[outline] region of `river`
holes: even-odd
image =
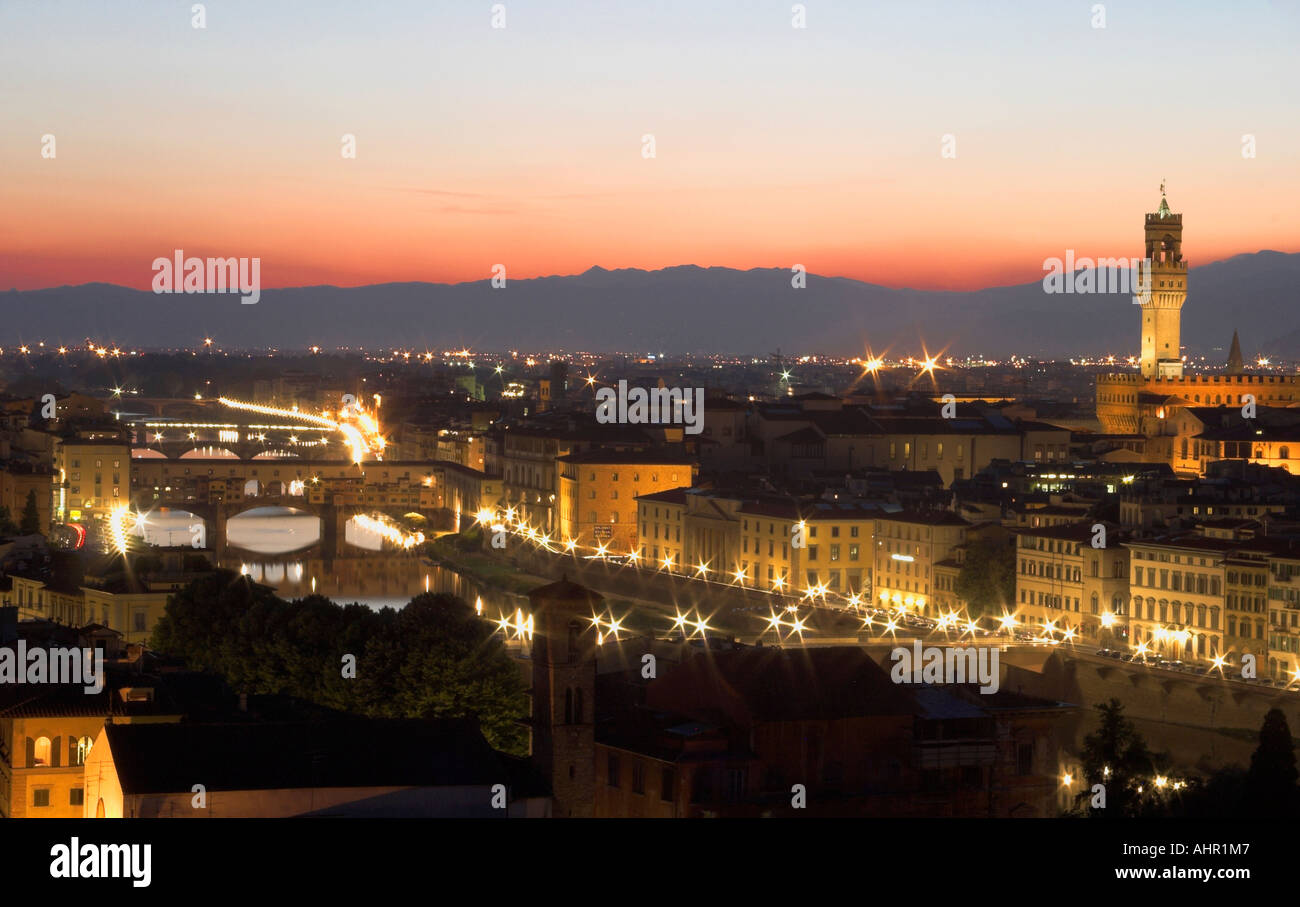
[[[361,603],[373,608],[402,607],[413,597],[424,592],[455,594],[472,604],[481,598],[486,616],[511,613],[524,601],[522,597],[483,588],[454,571],[432,563],[417,554],[397,550],[375,533],[351,521],[345,526],[343,556],[325,557],[320,556],[321,525],[316,516],[282,507],[254,508],[227,521],[227,553],[219,563],[275,589],[279,596],[291,599],[319,593],[340,604]],[[185,511],[175,509],[150,515],[138,532],[149,545],[181,546],[191,544],[190,528],[197,518]]]

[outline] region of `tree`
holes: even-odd
[[[528,749],[522,722],[528,709],[525,686],[516,665],[489,624],[461,599],[447,595],[420,594],[404,608],[375,610],[359,604],[341,606],[318,594],[291,602],[276,597],[272,591],[228,570],[218,570],[199,578],[173,595],[153,633],[153,647],[186,659],[192,667],[213,670],[238,692],[287,694],[331,708],[372,717],[442,718],[475,716],[486,739],[498,750],[523,755]],[[342,675],[343,657],[355,656],[355,678]]]
[[[131,568],[138,576],[149,576],[162,572],[165,566],[162,558],[154,554],[144,553],[136,556],[131,563]]]
[[[1247,816],[1258,818],[1288,818],[1297,815],[1297,771],[1294,745],[1284,713],[1275,707],[1266,714],[1260,731],[1258,747],[1252,756],[1249,772],[1246,776],[1243,805]]]
[[[31,488],[27,496],[23,512],[21,517],[20,534],[25,535],[32,535],[40,533],[41,529],[40,519],[35,490]]]
[[[1154,785],[1155,759],[1132,723],[1123,716],[1123,706],[1118,699],[1113,698],[1107,703],[1096,704],[1096,708],[1100,714],[1100,724],[1096,731],[1085,736],[1082,755],[1083,771],[1083,789],[1078,797],[1082,803],[1090,803],[1093,784],[1103,784],[1105,791],[1105,808],[1088,807],[1087,813],[1094,817],[1120,818],[1159,814],[1165,810],[1161,792]]]
[[[9,509],[5,506],[0,506],[0,537],[6,537],[18,535],[21,532],[19,526],[13,522]]]
[[[1003,542],[985,539],[974,542],[967,547],[964,560],[954,587],[956,594],[967,603],[969,613],[972,618],[984,615],[999,617],[1015,599],[1015,551],[1013,547]]]

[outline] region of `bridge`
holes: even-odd
[[[318,542],[298,550],[305,552],[315,552],[324,557],[338,557],[347,553],[346,524],[357,515],[367,516],[382,515],[399,522],[413,512],[425,518],[430,529],[439,527],[448,522],[450,516],[438,509],[424,510],[403,505],[390,506],[354,501],[342,501],[280,491],[226,501],[202,501],[179,495],[171,495],[154,499],[151,494],[137,493],[132,497],[132,508],[141,513],[157,512],[163,509],[191,514],[203,523],[204,529],[203,542],[221,558],[229,552],[246,550],[228,541],[227,533],[229,520],[256,509],[271,507],[290,508],[301,513],[314,516],[320,521],[321,532]]]
[[[205,458],[252,459],[266,456],[289,457],[335,457],[356,461],[381,457],[387,443],[377,418],[347,394],[336,411],[314,412],[294,406],[287,408],[222,397],[210,400],[176,401],[154,407],[158,414],[117,412],[118,419],[129,427],[136,458]],[[148,409],[149,399],[131,398],[144,404],[139,408]]]

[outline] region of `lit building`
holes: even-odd
[[[1229,554],[1240,544],[1229,540],[1190,535],[1181,537],[1162,537],[1128,541],[1126,545],[1130,552],[1131,585],[1130,647],[1143,646],[1150,654],[1187,661],[1206,661],[1224,653],[1225,576]]]
[[[1093,547],[1093,541],[1100,538],[1092,521],[1086,521],[1017,530],[1015,613],[1018,621],[1054,638],[1072,630],[1081,638],[1112,643],[1127,637],[1129,584],[1128,575],[1129,551],[1121,544],[1126,538],[1114,525],[1105,527],[1104,547]]]
[[[677,488],[638,496],[639,549],[637,554],[647,564],[669,570],[679,570],[686,564],[690,564],[683,539],[684,518],[688,507],[688,488]]]
[[[1294,644],[1281,643],[1265,630],[1269,627],[1273,604],[1270,600],[1270,577],[1274,575],[1270,568],[1267,543],[1248,544],[1228,554],[1225,567],[1225,618],[1223,644],[1229,663],[1236,667],[1242,664],[1242,655],[1253,655],[1261,675],[1275,642],[1279,642],[1279,648],[1289,648],[1295,653]],[[1278,579],[1278,592],[1286,583],[1285,561],[1275,561],[1272,565]],[[1295,630],[1278,633],[1295,639]],[[1288,609],[1279,601],[1280,614]],[[1294,653],[1289,659],[1292,664],[1298,662]],[[1300,553],[1295,563],[1300,570]],[[1295,602],[1292,607],[1300,608],[1300,602]]]
[[[856,505],[827,501],[801,503],[787,498],[753,496],[695,489],[677,489],[638,498],[638,519],[641,527],[640,556],[655,567],[695,575],[703,567],[710,576],[742,586],[797,593],[870,594],[872,586],[874,522],[880,511]]]
[[[131,488],[131,458],[129,445],[119,437],[105,437],[64,439],[56,442],[54,456],[56,483],[53,509],[56,520],[87,524],[105,519],[115,508],[128,504]]]
[[[665,491],[693,484],[696,468],[692,461],[680,455],[646,451],[613,451],[594,449],[561,457],[557,459],[559,516],[557,529],[560,541],[571,539],[586,547],[605,546],[610,553],[623,553],[639,549],[637,495]]]
[[[1268,651],[1267,671],[1272,677],[1290,682],[1300,678],[1300,580],[1300,550],[1295,550],[1290,542],[1284,542],[1275,547],[1270,558],[1267,583]],[[1263,629],[1256,613],[1253,620],[1256,634]],[[1263,665],[1257,660],[1260,676],[1264,674]]]
[[[611,451],[644,450],[650,446],[650,438],[637,427],[629,425],[597,425],[593,418],[588,424],[561,414],[549,413],[544,417],[502,430],[498,452],[486,451],[487,471],[502,478],[504,503],[523,520],[540,531],[553,533],[560,529],[558,495],[561,469],[558,461],[565,456],[591,449]]]
[[[956,548],[965,543],[967,531],[971,524],[949,511],[919,512],[902,511],[895,513],[876,515],[874,525],[874,568],[875,588],[872,596],[880,603],[924,612],[934,593],[934,572],[937,564],[954,559]]]

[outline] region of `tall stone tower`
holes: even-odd
[[[1236,376],[1243,375],[1245,371],[1237,330],[1234,330],[1225,374]]]
[[[1180,327],[1181,309],[1186,297],[1187,264],[1181,254],[1182,216],[1169,211],[1163,182],[1161,188],[1162,197],[1158,212],[1145,214],[1145,256],[1149,269],[1138,289],[1143,297],[1141,304],[1141,350],[1140,369],[1143,378],[1160,378],[1181,377]]]
[[[603,598],[592,590],[564,579],[529,592],[534,621],[532,691],[533,761],[550,784],[554,797],[554,817],[592,817],[595,791],[594,704],[596,670],[595,641],[591,618],[604,612]]]

